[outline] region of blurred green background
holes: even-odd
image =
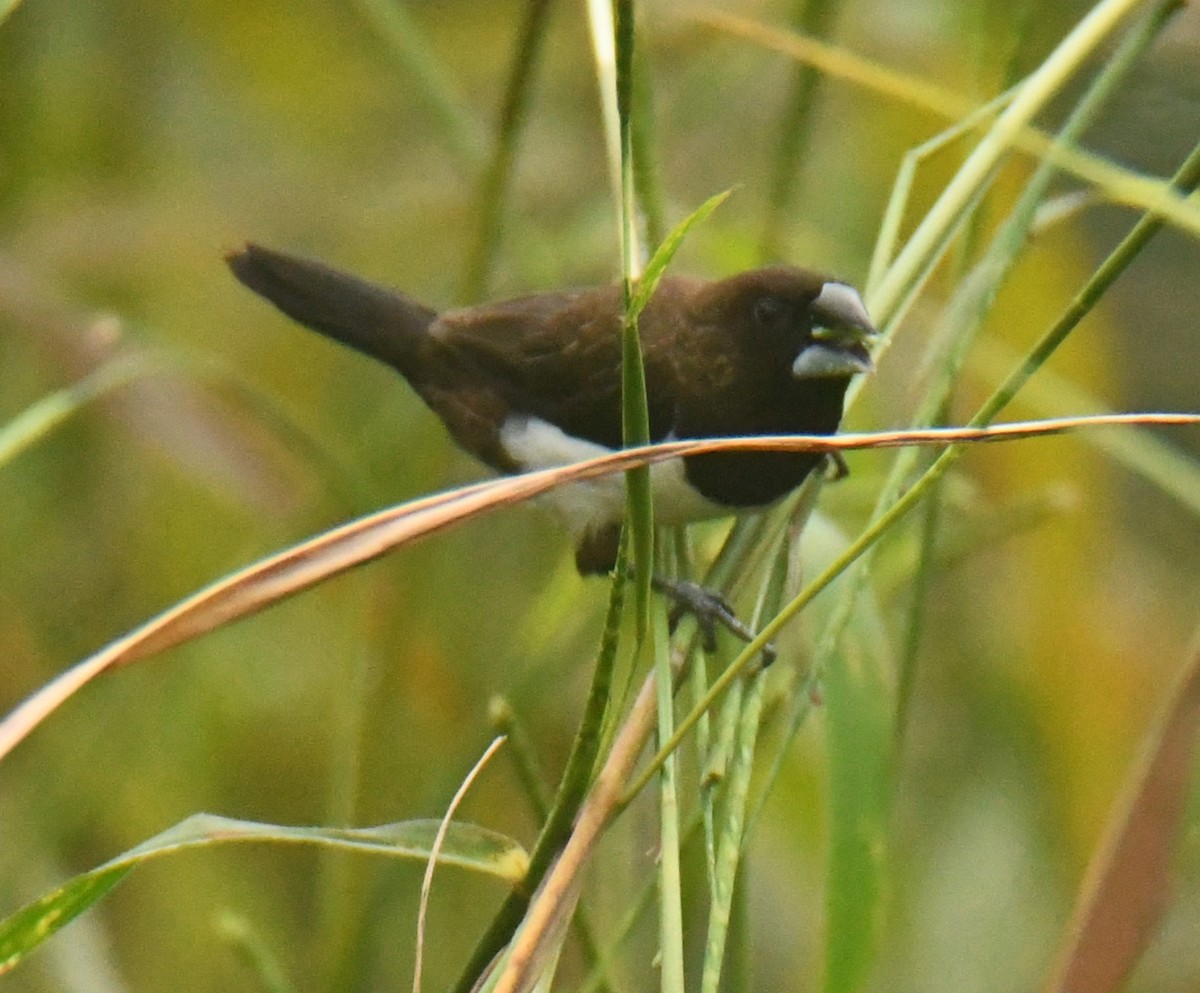
[[[0,424],[124,350],[155,349],[168,368],[90,407],[0,470],[0,709],[7,710],[63,669],[214,578],[353,515],[482,476],[395,375],[292,326],[233,282],[220,256],[247,239],[323,258],[443,307],[461,301],[487,161],[524,5],[445,0],[404,5],[440,85],[424,83],[373,2],[27,0],[0,25]],[[282,823],[380,822],[439,814],[488,739],[487,701],[504,693],[524,719],[551,776],[560,768],[586,685],[606,588],[574,576],[566,539],[535,510],[522,508],[476,521],[87,689],[0,766],[0,915],[198,810]],[[945,565],[935,578],[893,824],[891,915],[876,981],[879,990],[1027,989],[1045,975],[1086,857],[1196,623],[1200,530],[1197,514],[1073,438],[978,450],[962,462],[946,494]],[[193,852],[149,866],[4,981],[6,990],[258,989],[213,923],[230,909],[255,926],[301,988],[392,989],[408,982],[419,868],[358,859],[349,868],[291,848]],[[679,268],[717,276],[757,263],[792,66],[783,56],[689,21],[690,3],[645,2],[639,40],[653,90],[655,147],[670,223],[730,185],[738,191],[683,247]],[[607,281],[620,269],[593,65],[581,4],[553,4],[486,296]],[[901,155],[945,125],[931,115],[829,78],[819,83],[795,212],[781,220],[781,255],[861,281]],[[1116,409],[1197,409],[1200,246],[1168,230],[1053,362],[1050,370]],[[857,0],[836,7],[829,34],[847,48],[981,102],[1041,60],[1087,5],[916,0]],[[760,826],[747,873],[750,938],[758,989],[811,988],[820,938],[823,784],[818,713]],[[1034,339],[1133,220],[1131,211],[1097,204],[1037,240],[994,310],[988,350],[965,376],[951,420],[961,420],[1007,368],[990,354]],[[1131,168],[1168,174],[1200,135],[1200,12],[1178,17],[1087,143]],[[1184,840],[1177,901],[1133,988],[1189,991],[1200,985],[1200,841],[1194,816]],[[435,884],[427,984],[443,988],[455,975],[501,888],[449,870]],[[903,426],[915,403],[936,291],[915,309],[851,418],[855,428]],[[599,918],[618,914],[645,874],[648,814],[635,814],[610,843]],[[467,798],[464,816],[531,842],[535,826],[502,759]],[[866,516],[888,456],[861,454],[822,506],[849,531]],[[892,541],[877,571],[877,591],[897,649],[902,639],[912,539]],[[911,217],[929,204],[957,160],[950,154],[922,170]],[[720,7],[785,27],[795,5],[765,0]],[[1015,160],[987,207],[998,218],[1030,162]],[[1196,433],[1168,437],[1197,458]],[[648,963],[627,988],[650,988]]]

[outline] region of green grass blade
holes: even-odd
[[[759,673],[749,682],[736,724],[736,734],[728,772],[723,784],[723,814],[720,834],[716,841],[716,854],[701,982],[701,993],[717,993],[725,959],[743,841],[750,784],[767,680],[765,673]]]
[[[160,356],[138,353],[116,358],[106,363],[76,383],[47,395],[27,408],[6,424],[0,426],[0,466],[4,465],[38,442],[93,401],[142,377],[158,374],[169,368],[169,364]]]
[[[825,74],[954,122],[983,109],[949,90],[890,69],[842,49],[732,15],[711,13],[695,15],[697,22],[750,41],[821,69]],[[1200,210],[1170,190],[1160,181],[1077,147],[1051,147],[1050,138],[1029,124],[1017,128],[1012,137],[1014,148],[1026,155],[1051,159],[1062,169],[1094,187],[1109,201],[1139,210],[1157,210],[1183,231],[1200,235]]]
[[[654,524],[650,470],[645,466],[627,471],[627,519],[635,567],[633,580],[635,609],[639,641],[644,638],[649,626],[650,587],[654,572]],[[622,329],[622,388],[623,440],[626,448],[646,443],[649,439],[649,419],[644,368],[637,319],[628,310]]]
[[[1000,288],[1026,244],[1039,207],[1059,171],[1052,160],[1044,161],[1033,174],[984,256],[963,281],[931,337],[935,343],[943,343],[939,371],[921,403],[913,423],[919,427],[936,422],[944,411],[970,350]],[[1174,0],[1167,0],[1154,8],[1131,30],[1072,111],[1056,140],[1057,144],[1071,144],[1084,133],[1180,5]],[[826,631],[813,665],[822,673],[867,581],[873,553],[868,552],[855,567],[850,587],[846,589]],[[922,455],[914,449],[898,455],[877,500],[875,515],[883,514],[897,499],[907,480],[911,478]],[[902,734],[907,703],[907,687],[912,682],[912,656],[903,663],[896,729]],[[915,602],[912,636],[916,636],[920,604]]]
[[[97,902],[136,867],[152,859],[184,850],[238,842],[308,844],[423,861],[427,860],[441,822],[430,819],[394,823],[368,828],[342,829],[265,824],[198,813],[92,871],[81,874],[54,891],[0,922],[0,974],[10,969],[45,940]],[[520,844],[496,832],[465,823],[451,823],[438,855],[439,864],[459,866],[515,883],[524,876],[529,861]]]
[[[632,112],[633,12],[631,0],[615,3],[610,0],[588,0],[589,23],[596,65],[607,154],[618,226],[624,299],[624,315],[621,328],[622,374],[622,422],[625,445],[631,444],[631,438],[649,436],[639,335],[633,303],[634,283],[641,267],[635,215],[632,149]],[[636,469],[626,474],[627,486],[626,529],[637,569],[634,578],[634,608],[639,639],[644,639],[649,627],[650,584],[653,571],[653,529],[648,470]],[[618,573],[627,572],[624,553],[619,562]]]
[[[680,857],[681,837],[678,786],[678,755],[672,753],[662,765],[659,778],[660,834],[659,842],[660,956],[661,989],[666,993],[680,993],[684,992],[682,885]],[[674,685],[670,668],[670,640],[666,609],[656,611],[652,622],[655,652],[658,725],[658,740],[663,741],[670,739],[674,729]]]
[[[931,259],[943,251],[950,234],[982,187],[990,183],[997,167],[1010,150],[1017,135],[1065,84],[1083,61],[1099,47],[1113,30],[1141,4],[1142,0],[1101,0],[1085,16],[1056,49],[1028,79],[943,192],[900,253],[868,304],[879,323],[886,322],[907,294],[912,284]]]
[[[1132,426],[1121,426],[1108,431],[1080,434],[1081,441],[1106,455],[1129,472],[1141,478],[1172,498],[1194,515],[1200,517],[1200,463],[1159,434]],[[1021,402],[1046,418],[1069,414],[1105,414],[1113,412],[1094,395],[1054,369],[1043,368],[1021,392]],[[979,341],[970,361],[993,382],[1000,378],[999,370],[1011,368],[1019,358],[1015,350],[1003,342],[985,337]]]
[[[1082,290],[1074,298],[1060,317],[1028,354],[1024,360],[989,398],[969,424],[973,426],[982,426],[990,423],[1062,343],[1164,225],[1162,217],[1152,213],[1144,215],[1114,250],[1105,259]],[[1182,192],[1191,193],[1200,183],[1200,145],[1196,145],[1173,178],[1171,183]],[[962,449],[952,448],[943,453],[942,458]]]
[[[617,227],[618,239],[624,239],[624,217],[621,210],[622,195],[622,169],[621,126],[618,114],[615,39],[616,31],[611,0],[587,0],[589,27],[595,62],[603,126],[603,133]]]
[[[621,247],[625,312],[622,328],[622,406],[623,444],[627,446],[648,443],[650,436],[649,413],[638,320],[641,309],[635,289],[640,267],[636,237],[633,132],[633,106],[635,27],[633,0],[615,0],[616,87],[621,159]],[[654,567],[654,520],[649,466],[627,472],[627,518],[635,564],[635,607],[639,642],[651,632],[656,673],[659,740],[670,738],[673,725],[673,682],[670,667],[670,642],[665,611],[650,617],[650,593]],[[679,819],[675,756],[668,756],[660,773],[660,980],[663,993],[683,993],[683,936],[679,844]]]
[[[651,257],[642,276],[637,285],[633,308],[635,315],[639,315],[648,303],[686,236],[693,228],[707,219],[733,192],[732,187],[709,198],[682,221],[673,228]]]
[[[936,553],[941,534],[943,493],[940,484],[927,500],[919,526],[916,563],[905,582],[909,595],[901,655],[898,668],[894,729],[895,752],[897,757],[902,754],[909,722],[910,707],[927,619],[928,598],[936,566]]]
[[[101,869],[78,876],[60,888],[18,911],[0,923],[0,975],[7,973],[35,948],[100,900],[131,872],[131,865],[119,868]]]
[[[1149,214],[1141,219],[1025,359],[970,421],[976,426],[988,423],[1003,409],[1028,378],[1041,366],[1163,224],[1161,219]],[[767,637],[781,617],[789,614],[798,603],[805,603],[854,560],[859,558],[878,538],[928,494],[963,451],[961,446],[946,448],[919,480],[861,535],[827,570],[762,632]],[[830,900],[831,933],[827,953],[827,990],[851,990],[864,976],[860,949],[840,946],[846,935],[843,929],[832,930],[833,913],[851,914],[857,912],[844,895],[831,888]],[[863,822],[846,821],[851,834],[840,840],[833,836],[831,859],[842,857],[847,861],[847,888],[872,886],[868,875],[862,875],[877,856],[870,844],[872,834],[867,810]],[[829,665],[822,671],[830,713],[830,735],[835,734],[834,697],[845,690],[853,690],[847,666]],[[1172,180],[1185,193],[1200,183],[1200,146],[1196,148]],[[836,644],[829,628],[817,655],[818,660],[828,657]],[[879,723],[868,708],[856,717],[868,730]],[[885,790],[881,798],[886,799],[886,781],[871,777],[858,785],[862,788],[876,787]],[[841,800],[847,807],[847,816],[864,798],[847,796]],[[860,700],[854,708],[869,707],[869,700]],[[853,861],[860,859],[863,869],[853,870]],[[858,748],[854,740],[846,740],[847,749]],[[831,742],[831,776],[833,772],[834,750]],[[747,646],[746,655],[757,646]],[[841,857],[835,850],[842,845]]]
[[[148,859],[186,849],[238,842],[264,842],[314,845],[427,862],[441,822],[435,818],[398,822],[363,828],[337,828],[294,826],[254,822],[207,814],[196,814],[108,862],[102,869],[140,864]],[[438,864],[468,869],[512,882],[524,878],[529,856],[518,843],[500,833],[468,823],[452,821],[438,854]]]

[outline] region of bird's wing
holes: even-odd
[[[621,445],[621,359],[620,332],[621,294],[617,286],[593,290],[547,294],[444,314],[430,331],[437,348],[463,381],[470,380],[501,398],[513,415],[538,417],[575,436],[615,449]],[[645,360],[653,437],[664,437],[671,429],[673,402],[668,363],[652,357],[648,349]]]

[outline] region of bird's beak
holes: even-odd
[[[812,335],[814,342],[803,350],[793,363],[793,375],[797,378],[839,378],[871,372],[874,367],[865,343],[877,334],[858,292],[844,283],[830,281],[825,283],[820,293],[812,305],[813,322]]]

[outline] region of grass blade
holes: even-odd
[[[170,369],[171,365],[161,357],[143,353],[134,353],[109,361],[75,383],[45,396],[0,427],[0,468],[38,442],[90,403],[143,377],[159,374]]]
[[[246,821],[198,813],[92,871],[78,875],[53,892],[23,908],[0,923],[0,975],[11,969],[37,946],[104,897],[135,868],[153,859],[187,849],[232,843],[261,842],[316,845],[416,860],[429,860],[441,823],[436,820],[418,820],[357,829],[298,827]],[[519,844],[501,834],[469,824],[455,823],[449,826],[437,857],[440,864],[458,866],[515,883],[525,874],[529,858]]]
[[[43,942],[96,903],[124,879],[132,867],[101,869],[79,876],[52,893],[21,909],[0,924],[0,976],[10,971]]]
[[[652,297],[660,281],[685,238],[693,228],[707,219],[733,192],[732,187],[709,198],[675,227],[671,231],[655,251],[637,285],[633,307],[635,315],[639,315]]]
[[[1200,735],[1200,638],[1196,638],[1187,661],[1167,702],[1167,709],[1144,745],[1143,751],[1112,811],[1111,820],[1088,868],[1046,993],[1119,993],[1152,938],[1170,899],[1174,853],[1184,823],[1196,745]]]

